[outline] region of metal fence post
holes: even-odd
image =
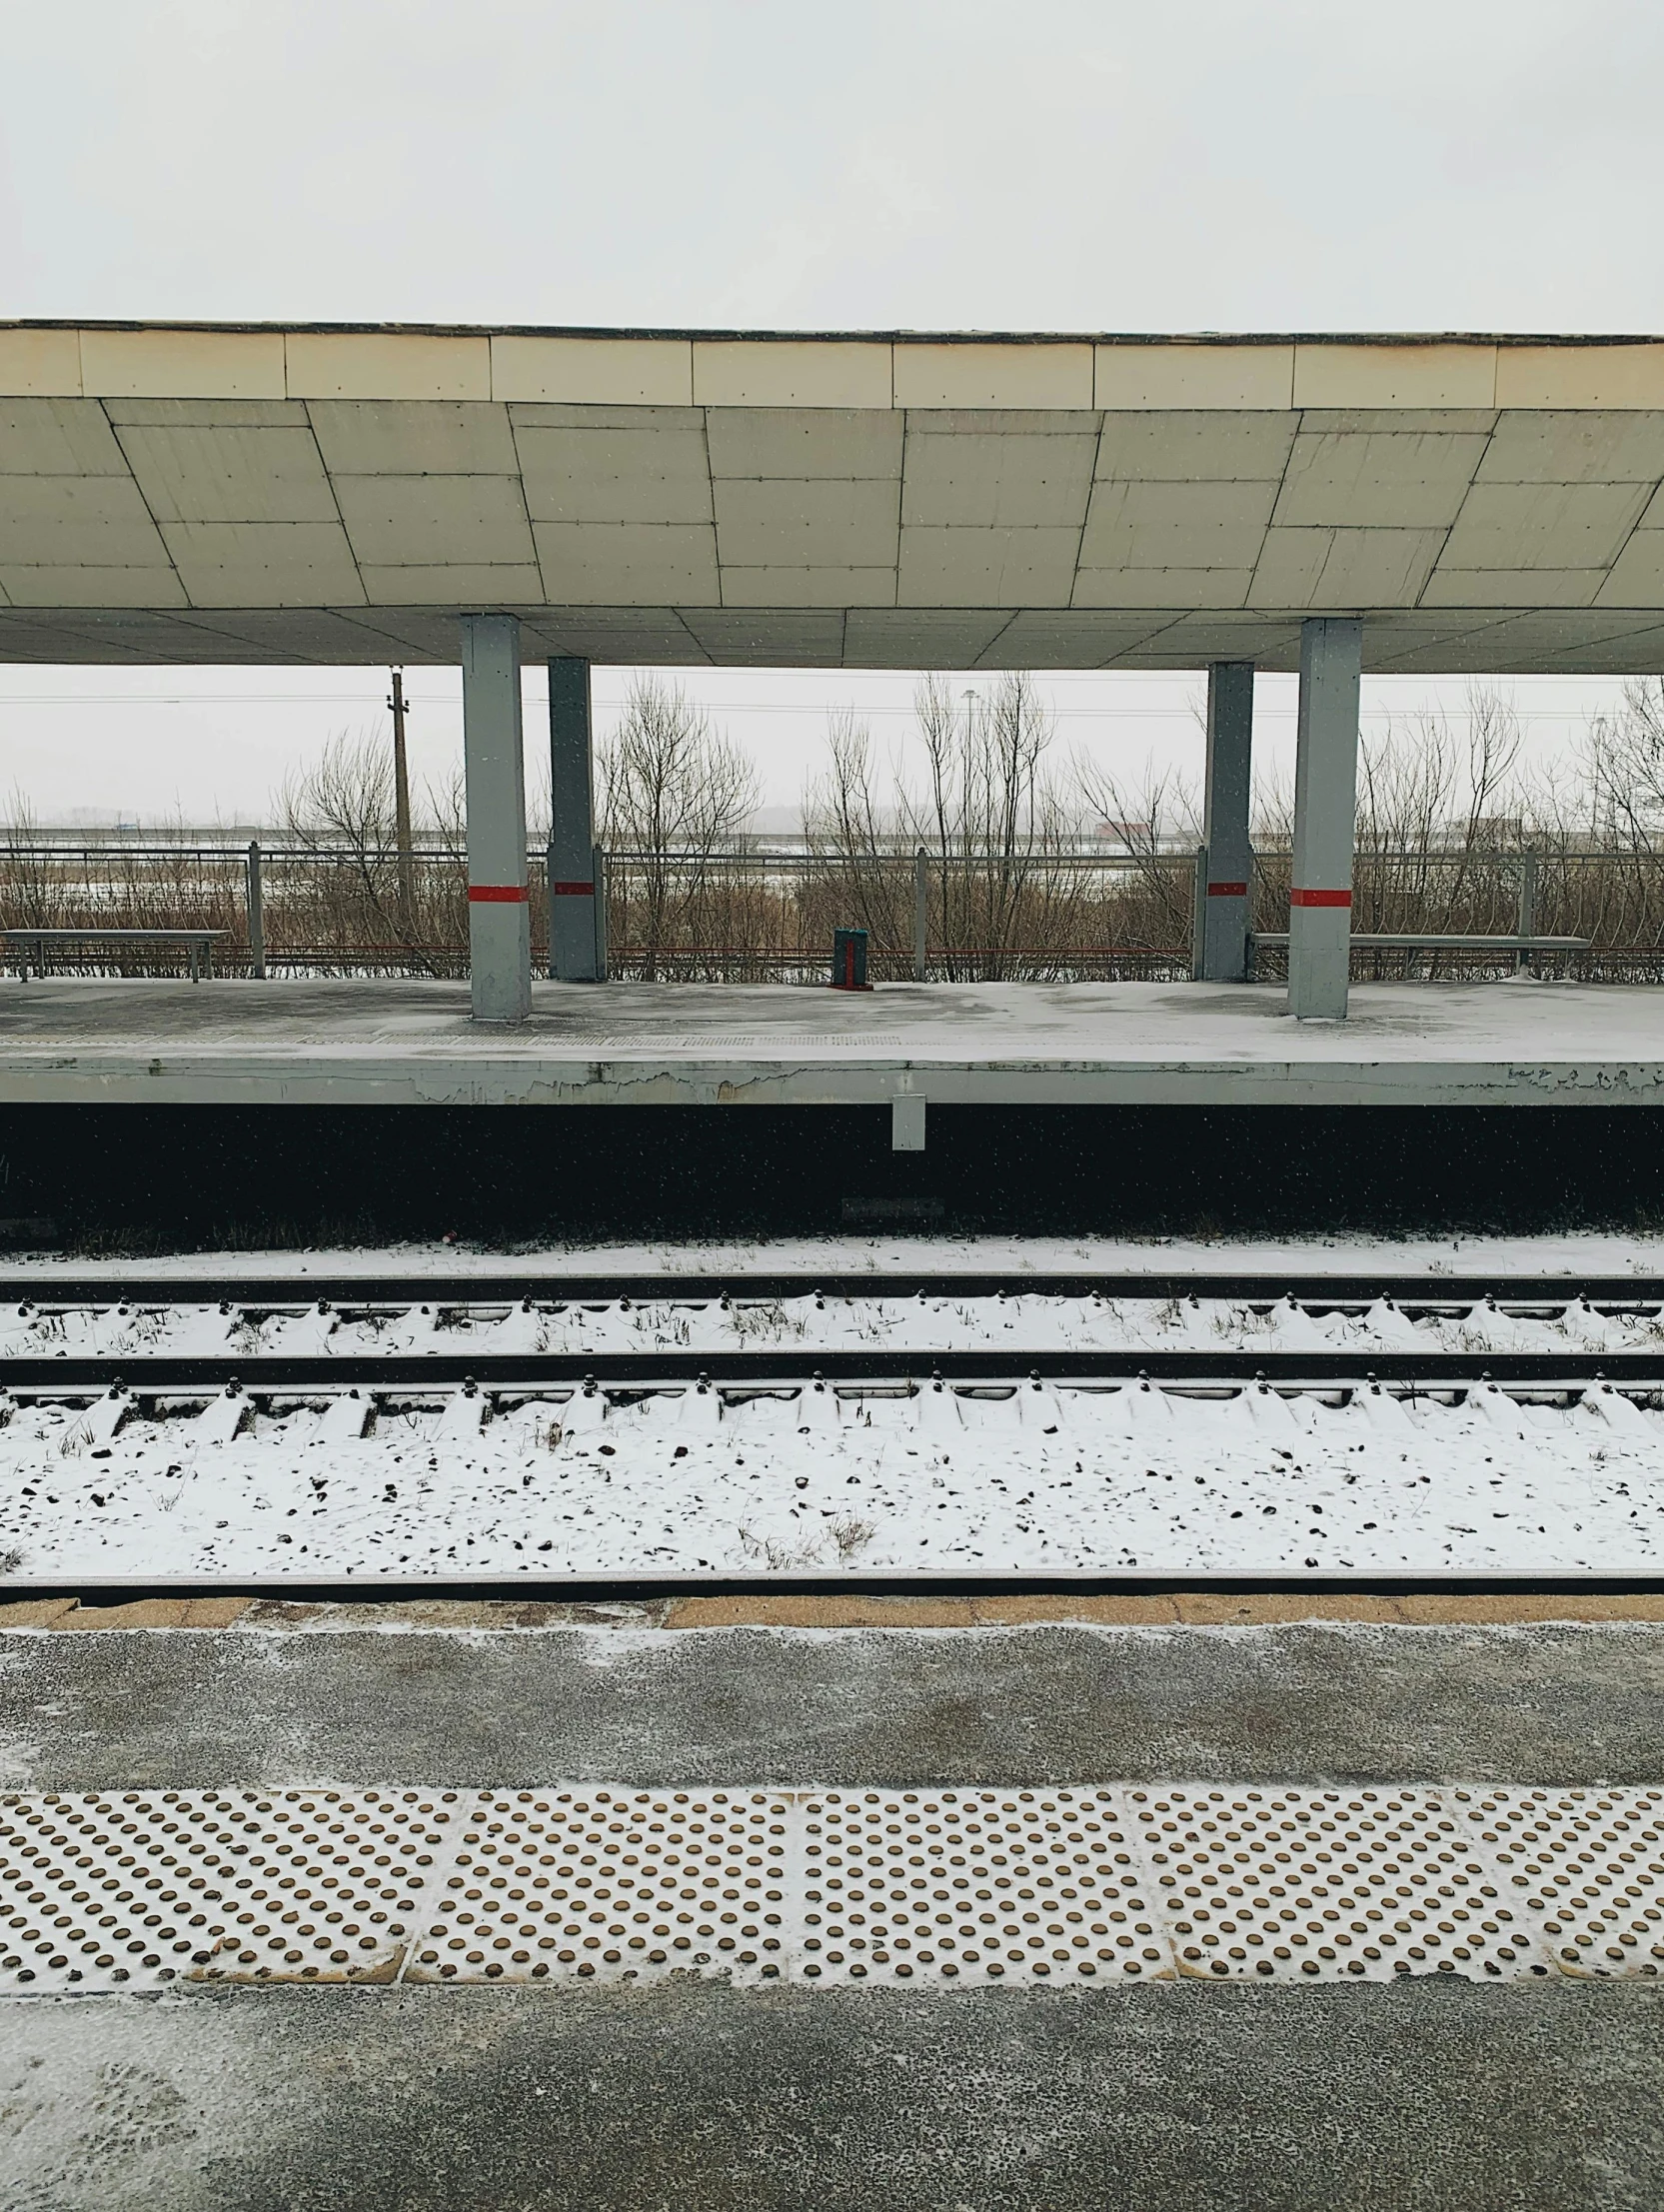
[[[555,885],[557,881],[557,865],[555,845],[552,837],[544,851],[545,885],[545,901],[547,917],[547,948],[546,971],[550,980],[558,980],[555,943]]]
[[[913,980],[921,984],[926,980],[927,958],[927,913],[928,883],[926,850],[920,845],[915,854],[913,876]]]
[[[247,928],[252,974],[255,979],[265,980],[266,972],[263,914],[263,889],[261,848],[258,841],[250,841],[247,852]]]
[[[595,947],[595,976],[598,983],[609,981],[608,914],[608,861],[604,848],[598,844],[593,848],[592,871]]]
[[[1209,861],[1208,848],[1204,844],[1196,849],[1194,864],[1191,981],[1201,981],[1204,973]]]
[[[1518,894],[1517,935],[1527,938],[1536,935],[1538,856],[1535,851],[1526,851],[1520,856]],[[1516,955],[1516,972],[1536,972],[1536,954],[1530,951],[1522,951]]]

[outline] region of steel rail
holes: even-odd
[[[689,1352],[682,1349],[612,1351],[300,1354],[98,1355],[29,1355],[0,1358],[0,1389],[63,1393],[120,1387],[132,1395],[237,1387],[253,1393],[311,1389],[535,1389],[552,1386],[697,1388],[703,1383],[767,1388],[828,1383],[919,1386],[934,1382],[1004,1388],[1031,1383],[1139,1382],[1302,1389],[1367,1386],[1371,1381],[1432,1390],[1508,1384],[1576,1388],[1598,1380],[1629,1388],[1664,1386],[1664,1351],[1427,1352],[1369,1348],[1355,1351],[1161,1350],[1138,1347],[1098,1350],[893,1350],[857,1348]]]
[[[681,1598],[734,1596],[762,1600],[817,1595],[854,1603],[874,1597],[1055,1597],[1064,1601],[1099,1595],[1285,1594],[1302,1600],[1336,1596],[1542,1597],[1664,1593],[1664,1576],[1604,1571],[1562,1574],[1475,1573],[1363,1574],[1343,1570],[1251,1574],[1106,1572],[1101,1569],[971,1573],[961,1569],[835,1573],[779,1571],[551,1575],[530,1565],[521,1575],[292,1573],[139,1575],[69,1573],[0,1578],[0,1602],[70,1595],[89,1602],[87,1608],[152,1600],[237,1597],[302,1604],[396,1605],[417,1600],[542,1602],[566,1608],[644,1604]],[[1320,1628],[1334,1623],[1316,1612],[1292,1616],[1296,1623]],[[1587,1619],[1568,1612],[1571,1625],[1587,1625]],[[1067,1615],[1046,1625],[1068,1627]]]
[[[1192,1271],[924,1269],[849,1272],[831,1263],[825,1270],[735,1267],[686,1274],[602,1272],[562,1275],[507,1269],[486,1274],[216,1273],[167,1275],[0,1273],[0,1306],[63,1307],[225,1305],[255,1311],[302,1307],[321,1301],[348,1307],[488,1306],[527,1301],[538,1304],[759,1301],[816,1296],[861,1301],[918,1297],[1059,1297],[1162,1301],[1189,1297],[1273,1304],[1283,1300],[1328,1308],[1387,1299],[1420,1307],[1472,1306],[1490,1298],[1500,1305],[1566,1305],[1578,1299],[1624,1307],[1664,1306],[1664,1276],[1481,1273]]]

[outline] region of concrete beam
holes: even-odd
[[[1249,823],[1254,666],[1251,662],[1220,662],[1208,667],[1208,684],[1203,841],[1208,854],[1199,981],[1240,983],[1246,975],[1252,861]]]
[[[1362,627],[1357,619],[1321,618],[1302,623],[1288,973],[1288,1010],[1298,1019],[1343,1020],[1347,1013]]]
[[[548,663],[552,817],[549,849],[550,977],[556,981],[595,982],[600,976],[596,903],[590,662],[576,658],[557,658]]]
[[[518,619],[502,615],[473,615],[462,618],[462,648],[472,1011],[475,1021],[515,1025],[526,1020],[531,1007],[530,936],[527,886],[523,747]]]

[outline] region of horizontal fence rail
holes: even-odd
[[[1154,843],[1138,850],[1068,846],[1016,853],[775,850],[765,845],[711,852],[612,850],[602,868],[610,974],[615,980],[826,983],[834,928],[866,929],[872,981],[1180,981],[1190,976],[1198,856],[1193,848]],[[460,849],[418,839],[403,866],[392,838],[363,845],[0,837],[0,930],[217,931],[214,971],[234,976],[464,976],[468,965],[467,870]],[[1586,981],[1664,982],[1664,853],[1588,848],[1359,850],[1354,874],[1352,919],[1358,942],[1351,967],[1358,980],[1506,976],[1525,970]],[[1290,862],[1285,850],[1255,855],[1248,915],[1257,977],[1274,982],[1285,972]],[[52,949],[52,969],[91,975],[178,974],[184,957],[164,943],[92,938]],[[534,963],[548,967],[547,855],[531,847],[528,868]]]

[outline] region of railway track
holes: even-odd
[[[1664,1576],[1664,1281],[1509,1278],[866,1274],[857,1278],[761,1275],[336,1279],[273,1270],[257,1279],[0,1279],[0,1583],[20,1587],[627,1592],[653,1588],[1021,1586],[1026,1583],[1579,1586]]]
[[[478,1390],[836,1387],[906,1391],[937,1382],[980,1391],[1040,1382],[1333,1389],[1371,1383],[1443,1392],[1477,1383],[1566,1389],[1603,1381],[1645,1391],[1664,1386],[1664,1283],[1379,1276],[1291,1280],[1262,1276],[900,1275],[805,1280],[802,1276],[494,1278],[303,1278],[140,1280],[91,1277],[53,1284],[0,1279],[0,1389],[16,1392],[238,1390]]]
[[[550,1389],[797,1389],[832,1383],[840,1390],[908,1394],[937,1383],[977,1392],[1007,1391],[1028,1385],[1148,1382],[1206,1391],[1261,1386],[1279,1391],[1323,1391],[1389,1384],[1399,1391],[1438,1393],[1478,1386],[1563,1391],[1590,1384],[1664,1393],[1664,1353],[1403,1353],[1374,1349],[1354,1354],[1132,1351],[1025,1353],[1003,1361],[977,1352],[940,1351],[922,1360],[905,1352],[710,1353],[695,1359],[669,1352],[619,1354],[602,1361],[588,1353],[342,1356],[37,1358],[0,1361],[0,1388],[14,1396],[67,1397],[112,1390],[138,1397],[194,1391],[427,1393],[484,1391],[522,1395]]]

